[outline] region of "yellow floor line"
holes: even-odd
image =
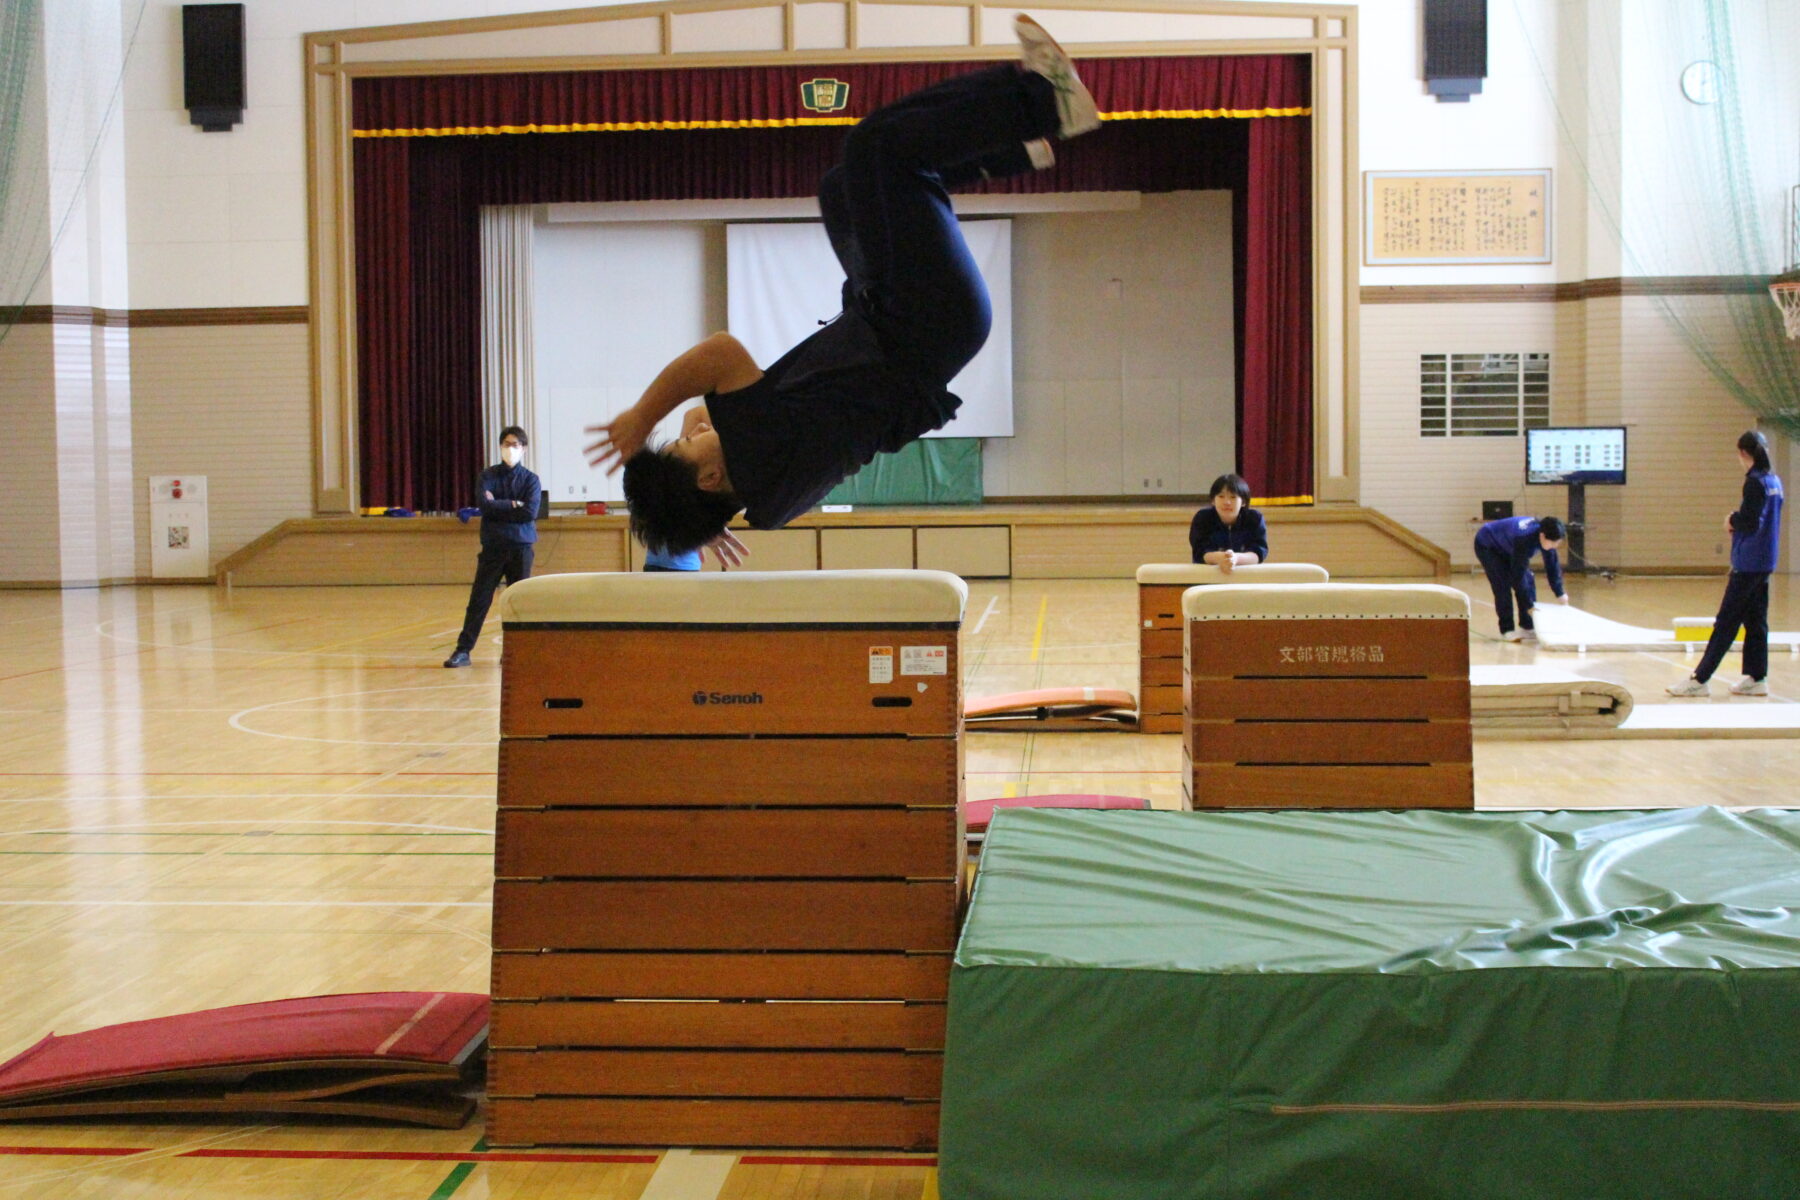
[[[1041,598],[1040,606],[1037,618],[1029,661],[1037,663],[1041,651],[1044,633],[1048,603],[1048,594]]]

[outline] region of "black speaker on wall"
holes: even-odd
[[[245,105],[245,5],[240,3],[183,4],[184,102],[192,122],[207,132],[228,131],[242,119]]]
[[[1442,102],[1467,102],[1472,94],[1480,94],[1487,69],[1487,0],[1423,0],[1424,75],[1428,91]]]

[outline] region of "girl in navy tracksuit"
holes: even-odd
[[[1771,470],[1767,440],[1759,431],[1746,431],[1737,441],[1738,457],[1746,471],[1739,508],[1727,515],[1726,527],[1732,538],[1730,575],[1706,650],[1691,678],[1667,689],[1674,696],[1699,696],[1709,694],[1708,681],[1735,640],[1740,625],[1744,632],[1742,659],[1744,678],[1729,689],[1737,695],[1766,695],[1769,577],[1776,566],[1784,492],[1781,480]]]

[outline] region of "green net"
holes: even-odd
[[[7,337],[29,299],[48,261],[50,247],[42,97],[43,91],[40,50],[42,15],[39,0],[0,0],[0,342]]]
[[[1800,172],[1800,89],[1792,63],[1800,40],[1800,4],[1713,0],[1643,0],[1627,4],[1582,6],[1586,43],[1573,35],[1555,59],[1531,47],[1588,200],[1590,275],[1608,237],[1615,243],[1621,276],[1662,278],[1650,301],[1710,374],[1761,421],[1791,439],[1800,439],[1800,348],[1786,338],[1783,316],[1767,289],[1773,277],[1795,264],[1793,199]]]

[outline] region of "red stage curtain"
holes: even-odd
[[[795,120],[771,126],[590,132],[357,137],[354,142],[363,503],[447,511],[471,502],[472,482],[489,456],[480,427],[478,214],[481,204],[811,196],[823,171],[838,160],[844,128]],[[1310,494],[1310,210],[1307,118],[1196,119],[1118,119],[1061,151],[1057,168],[987,185],[1005,191],[1233,189],[1240,200],[1235,238],[1240,312],[1240,468],[1262,497]],[[492,128],[529,116],[528,99],[546,116],[604,116],[594,97],[616,101],[624,115],[655,121],[691,119],[666,113],[777,112],[776,97],[798,97],[798,81],[826,74],[851,79],[853,104],[871,106],[970,64],[868,64],[841,68],[759,68],[357,80],[354,97],[357,130]],[[1096,60],[1081,65],[1105,110],[1136,113],[1290,109],[1308,95],[1305,58],[1254,57]],[[1297,465],[1298,474],[1274,465],[1271,454]],[[1286,135],[1257,135],[1263,126],[1281,126]]]
[[[1259,498],[1292,503],[1312,503],[1313,458],[1311,204],[1311,167],[1309,118],[1289,117],[1247,121],[1249,148],[1242,187],[1234,188],[1238,326],[1238,469]]]

